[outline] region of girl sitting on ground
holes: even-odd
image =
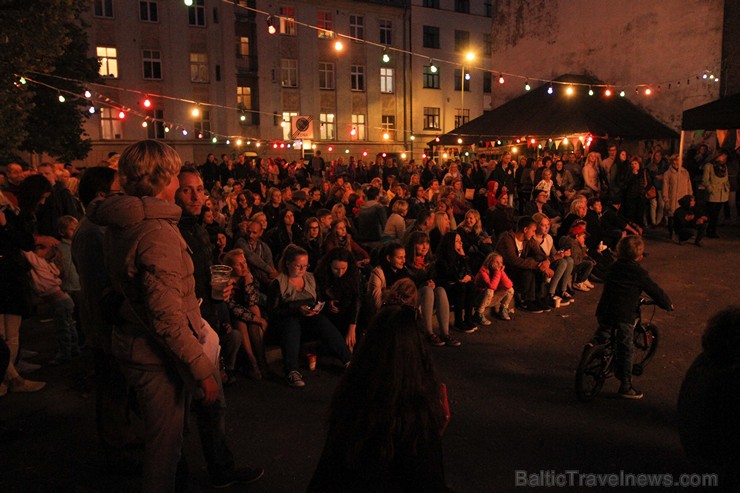
[[[503,258],[499,253],[494,251],[487,256],[475,277],[475,286],[480,290],[477,299],[475,312],[473,318],[476,323],[483,325],[490,325],[491,323],[485,316],[485,310],[489,307],[493,308],[492,313],[501,320],[507,321],[511,320],[509,307],[512,303],[514,298],[513,282],[509,279],[504,270]]]

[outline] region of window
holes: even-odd
[[[101,125],[101,139],[106,140],[122,139],[122,123],[117,114],[118,111],[112,108],[103,107],[100,109]]]
[[[351,89],[355,91],[365,91],[365,67],[362,65],[351,65]]]
[[[204,83],[209,81],[209,75],[207,53],[190,53],[190,64],[191,82],[199,82]]]
[[[439,67],[435,67],[436,71],[432,73],[431,66],[424,66],[423,79],[423,87],[427,88],[440,89],[440,80]]]
[[[193,0],[193,5],[188,8],[189,21],[189,25],[194,26],[204,27],[206,24],[206,17],[205,8],[204,4],[205,0]]]
[[[492,18],[493,8],[492,1],[488,0],[484,2],[484,6],[485,16],[490,18],[491,16]]]
[[[139,2],[140,9],[139,16],[141,21],[146,22],[150,22],[154,23],[158,22],[158,2],[150,0],[143,0]]]
[[[427,48],[431,48],[440,49],[440,31],[439,27],[433,26],[423,26],[423,47]]]
[[[151,50],[143,50],[143,75],[144,79],[162,79],[161,66],[161,55],[159,51]]]
[[[437,130],[441,128],[440,123],[440,116],[441,112],[439,107],[424,107],[424,129],[433,130]]]
[[[381,67],[380,70],[380,89],[381,93],[394,93],[394,69]]]
[[[350,36],[359,39],[364,39],[364,16],[350,15]]]
[[[355,131],[354,135],[350,134],[350,140],[359,140],[363,141],[366,140],[366,115],[362,114],[352,114],[352,126]]]
[[[492,76],[491,72],[484,72],[483,75],[483,92],[486,93],[491,93],[492,91]]]
[[[461,69],[455,69],[455,91],[461,91],[462,74]],[[466,76],[464,82],[464,91],[470,91],[470,74],[466,70]]]
[[[249,37],[239,37],[239,42],[237,52],[237,56],[241,58],[248,58],[250,53],[249,52]]]
[[[298,112],[282,112],[282,120],[283,126],[282,124],[283,134],[283,140],[292,140],[292,133],[291,118],[294,116],[298,116]],[[278,117],[281,115],[277,115]]]
[[[113,47],[96,47],[96,51],[98,59],[100,62],[99,74],[103,77],[109,77],[116,78],[118,77],[117,56],[117,49]]]
[[[333,25],[332,16],[331,12],[325,11],[317,11],[318,20],[317,27],[319,28],[318,33],[318,38],[323,39],[331,39],[333,35]]]
[[[295,59],[281,59],[281,79],[283,87],[298,87],[298,61]]]
[[[295,8],[291,7],[281,7],[279,13],[280,11],[280,33],[284,35],[292,36],[296,36],[295,13]]]
[[[320,140],[335,140],[335,115],[327,113],[320,113]]]
[[[201,110],[199,115],[199,119],[195,121],[194,126],[194,137],[201,139],[209,139],[211,126],[210,125],[210,110]]]
[[[423,5],[424,7],[431,8],[439,9],[439,0],[424,0]]]
[[[334,63],[328,62],[319,62],[319,88],[322,89],[332,90],[335,89],[335,68]]]
[[[379,20],[379,43],[386,45],[392,45],[392,21],[388,20]]]
[[[492,36],[490,32],[486,33],[483,33],[483,46],[484,56],[488,57],[492,56]]]
[[[468,109],[456,109],[455,122],[454,124],[455,128],[459,127],[468,122],[469,118],[470,110]]]
[[[94,0],[94,14],[96,17],[113,18],[113,0]]]
[[[469,13],[470,11],[470,4],[469,0],[455,0],[455,11],[458,12],[465,13]]]
[[[382,115],[381,120],[381,124],[383,133],[389,133],[389,140],[395,140],[394,134],[395,134],[395,115]]]
[[[458,52],[467,50],[469,48],[470,40],[470,33],[467,31],[455,30],[455,51],[459,51]]]
[[[252,92],[251,87],[245,86],[237,86],[237,106],[239,109],[252,110]]]
[[[165,127],[164,120],[163,110],[152,110],[147,112],[150,122],[147,127],[147,139],[164,139],[166,134],[164,128]]]

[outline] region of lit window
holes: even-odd
[[[245,58],[249,57],[249,37],[239,37],[239,42],[237,52],[237,56],[241,58]]]
[[[394,134],[395,134],[395,115],[382,115],[381,119],[382,133],[388,133],[390,140],[395,140]]]
[[[100,62],[99,74],[103,77],[109,77],[116,78],[118,77],[117,56],[117,49],[113,47],[96,47],[96,51],[98,59]]]
[[[284,122],[282,129],[283,129],[283,140],[293,140],[292,135],[292,124],[291,126],[292,117],[298,116],[298,112],[282,112],[282,122]]]
[[[440,117],[441,111],[439,107],[424,107],[424,129],[433,130],[437,130],[441,128],[440,123]]]
[[[327,113],[320,113],[320,140],[335,140],[335,115]]]
[[[190,53],[190,64],[191,82],[208,82],[209,79],[208,74],[208,61],[206,53]]]
[[[122,123],[118,116],[118,110],[107,107],[102,107],[100,110],[101,126],[101,139],[106,140],[113,140],[122,139]]]
[[[391,68],[381,67],[380,72],[380,89],[381,93],[394,93],[394,69]]]
[[[461,126],[469,121],[470,113],[470,109],[461,109],[457,108],[456,110],[454,126],[456,128]]]
[[[280,7],[280,33],[284,35],[292,36],[296,36],[295,13],[295,8],[291,7]]]
[[[210,132],[211,128],[210,123],[210,111],[206,110],[201,110],[197,119],[194,124],[194,132],[193,137],[197,138],[210,139]]]
[[[332,16],[331,12],[327,11],[317,11],[317,18],[318,38],[325,39],[331,39],[333,35],[333,25]]]
[[[350,134],[350,140],[359,140],[363,141],[366,140],[366,116],[363,114],[352,114],[352,126],[355,131],[354,135]]]

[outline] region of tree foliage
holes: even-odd
[[[85,91],[78,83],[65,81],[47,76],[54,75],[90,82],[97,80],[97,59],[88,57],[88,40],[79,15],[89,7],[87,0],[0,0],[0,162],[6,162],[20,151],[44,152],[64,160],[81,159],[90,151],[91,143],[81,135],[87,101],[64,94],[68,102],[60,104],[56,90],[35,83],[20,84],[19,76],[24,75],[44,83],[80,94]]]

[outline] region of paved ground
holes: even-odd
[[[635,385],[647,394],[642,401],[615,400],[616,382],[608,382],[601,397],[589,404],[577,403],[573,390],[573,376],[583,343],[589,338],[594,327],[594,308],[602,287],[580,296],[575,304],[547,314],[517,314],[513,322],[496,324],[475,334],[462,336],[462,348],[433,348],[438,369],[448,386],[453,416],[444,440],[446,473],[449,485],[458,492],[515,491],[515,470],[528,471],[577,469],[583,472],[693,472],[682,453],[676,429],[675,404],[682,377],[700,348],[700,334],[709,315],[737,299],[736,286],[740,285],[740,230],[734,226],[723,227],[721,240],[706,240],[704,248],[671,244],[660,235],[648,241],[649,257],[644,261],[654,278],[668,290],[678,310],[671,314],[657,310],[653,321],[661,328],[661,346],[655,360]],[[42,368],[32,375],[50,382],[47,388],[34,395],[10,395],[0,400],[0,417],[10,429],[20,430],[20,437],[0,445],[0,491],[136,491],[136,478],[108,476],[97,453],[94,436],[93,397],[75,387],[74,368]],[[267,473],[249,492],[297,492],[305,490],[323,445],[327,405],[340,376],[329,368],[322,367],[307,376],[307,387],[301,391],[288,388],[282,381],[242,381],[227,389],[229,438],[239,462],[263,465]],[[53,335],[48,324],[28,323],[23,334],[27,347],[41,352],[37,362],[49,361],[53,352]],[[201,490],[205,476],[196,432],[188,435],[186,447],[194,478],[193,490]]]

